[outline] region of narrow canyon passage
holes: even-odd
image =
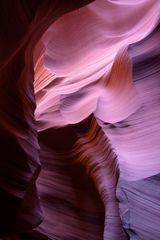
[[[0,67],[1,86],[0,91],[0,137],[1,141],[0,178],[0,209],[1,213],[0,224],[0,238],[6,240],[31,239],[66,240],[158,240],[160,236],[159,228],[160,208],[159,174],[160,170],[160,110],[159,106],[160,100],[160,53],[159,42],[160,36],[159,27],[160,1],[156,0],[118,1],[107,0],[85,1],[35,1],[31,2],[19,1],[12,2],[2,1],[1,5],[2,15]],[[6,19],[6,14],[11,17]]]

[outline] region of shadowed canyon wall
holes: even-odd
[[[92,240],[138,240],[158,240],[160,236],[159,227],[160,207],[159,203],[160,195],[158,186],[160,178],[160,150],[159,146],[160,136],[160,112],[159,108],[160,96],[160,72],[159,23],[160,1],[156,0],[118,1],[105,0],[87,1],[19,1],[1,1],[1,12],[0,77],[0,132],[1,147],[0,170],[0,238],[9,239]]]

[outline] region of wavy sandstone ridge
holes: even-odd
[[[2,154],[0,176],[0,191],[1,201],[0,208],[2,216],[0,220],[0,236],[5,239],[28,239],[87,240],[118,240],[135,239],[156,240],[160,238],[158,220],[160,216],[159,205],[160,196],[158,190],[153,192],[154,188],[158,189],[160,166],[160,150],[159,146],[160,136],[160,119],[159,102],[160,98],[159,43],[160,36],[159,29],[160,1],[156,0],[118,0],[74,1],[36,1],[32,3],[16,2],[13,9],[12,4],[2,3],[4,15],[3,22],[7,11],[15,21],[5,23],[2,32],[7,37],[1,40],[1,65],[0,69],[1,77],[0,101],[1,117],[0,124],[2,143]],[[10,38],[14,39],[10,45]]]

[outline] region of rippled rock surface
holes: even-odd
[[[25,239],[76,240],[127,240],[158,240],[160,236],[159,226],[160,210],[159,176],[160,168],[160,112],[159,108],[160,100],[160,50],[159,45],[160,39],[159,26],[160,4],[159,0],[115,1],[110,0],[82,1],[73,0],[65,1],[38,1],[1,1],[0,6],[1,12],[0,63],[0,138],[1,142],[0,173],[0,238],[7,240]]]

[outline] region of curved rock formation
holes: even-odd
[[[1,78],[0,99],[1,160],[0,177],[0,209],[1,213],[0,224],[0,238],[9,239],[91,240],[119,240],[133,239],[158,240],[160,236],[158,221],[160,214],[159,203],[160,197],[158,188],[160,167],[160,153],[159,142],[160,138],[159,107],[160,94],[159,47],[159,24],[160,0],[146,0],[128,1],[124,0],[68,1],[48,1],[20,1],[2,1],[1,6],[2,11],[1,20],[3,24],[1,37],[0,74]],[[6,20],[6,14],[11,17]]]

